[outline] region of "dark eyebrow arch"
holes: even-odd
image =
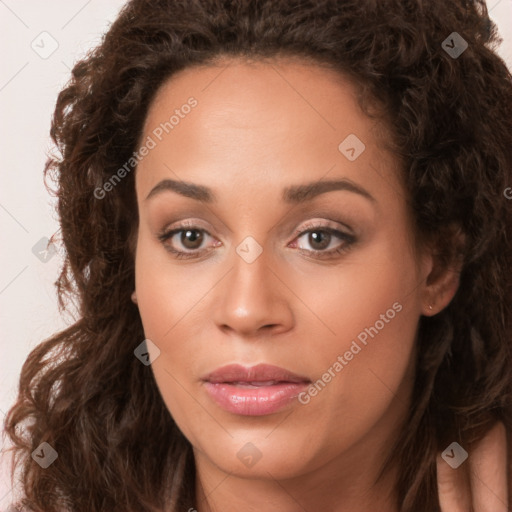
[[[291,186],[284,188],[282,196],[283,200],[288,203],[302,203],[312,199],[317,196],[330,191],[343,190],[356,193],[376,203],[375,198],[367,191],[363,188],[349,180],[345,179],[340,180],[318,181],[305,184]],[[204,186],[182,181],[178,181],[170,179],[166,179],[159,182],[150,192],[146,198],[146,200],[164,191],[170,190],[189,198],[208,203],[216,202],[217,198],[211,189]]]
[[[166,179],[159,182],[150,192],[146,198],[146,200],[164,191],[170,190],[182,195],[202,202],[211,203],[217,200],[212,190],[204,186],[182,181],[178,181],[170,179]]]
[[[339,180],[331,180],[319,181],[288,187],[283,190],[283,200],[288,203],[301,203],[310,200],[319,195],[328,192],[338,190],[344,190],[358,194],[376,203],[375,199],[367,190],[347,179],[341,179]]]

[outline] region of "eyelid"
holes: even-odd
[[[294,232],[295,235],[304,233],[306,231],[313,229],[331,229],[336,231],[340,231],[343,229],[349,232],[345,234],[356,237],[356,234],[352,228],[346,224],[339,221],[333,221],[322,219],[324,220],[308,220],[305,224],[301,224]],[[318,223],[322,221],[322,224]]]
[[[157,237],[164,236],[172,231],[190,229],[195,229],[203,231],[209,233],[209,229],[202,225],[201,221],[190,219],[183,220],[179,220],[169,225],[165,226],[157,232]]]

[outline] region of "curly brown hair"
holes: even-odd
[[[405,162],[405,182],[414,213],[418,238],[435,241],[446,264],[461,257],[460,288],[448,307],[436,316],[420,318],[417,345],[416,377],[411,410],[388,464],[398,460],[400,471],[397,490],[400,512],[438,511],[436,457],[454,438],[468,447],[479,440],[498,419],[512,432],[512,202],[503,194],[512,184],[512,75],[494,51],[500,40],[483,1],[409,0],[133,0],[127,3],[98,46],[74,66],[70,81],[58,96],[50,133],[61,155],[48,157],[44,175],[57,183],[58,209],[66,258],[56,284],[61,312],[71,300],[79,306],[80,320],[36,347],[25,361],[19,381],[19,394],[5,421],[5,430],[10,437],[23,484],[23,505],[34,511],[134,511],[185,510],[195,506],[195,466],[191,446],[173,420],[160,395],[152,371],[133,356],[134,349],[145,337],[138,309],[129,298],[134,288],[134,254],[138,223],[134,171],[130,173],[100,201],[95,194],[137,150],[147,110],[159,87],[177,71],[224,57],[260,58],[293,56],[328,65],[359,83],[360,103],[367,115],[382,115],[392,136],[394,153]],[[30,458],[34,449],[45,441],[58,451],[58,459],[44,470]],[[456,58],[443,49],[442,42],[455,31],[469,44],[464,53]],[[453,233],[463,233],[465,244],[458,246]]]

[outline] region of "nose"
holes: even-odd
[[[235,253],[232,269],[222,281],[222,286],[216,287],[214,322],[219,328],[227,333],[231,332],[246,337],[255,337],[286,332],[293,327],[294,317],[291,309],[290,298],[293,294],[287,286],[286,280],[271,263],[264,252],[253,262],[249,263]]]

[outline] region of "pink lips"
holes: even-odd
[[[229,412],[242,415],[248,415],[252,416],[270,414],[279,410],[289,403],[311,382],[307,377],[301,376],[275,366],[262,364],[248,368],[238,365],[230,365],[222,367],[204,377],[205,389],[209,395],[220,407]]]

